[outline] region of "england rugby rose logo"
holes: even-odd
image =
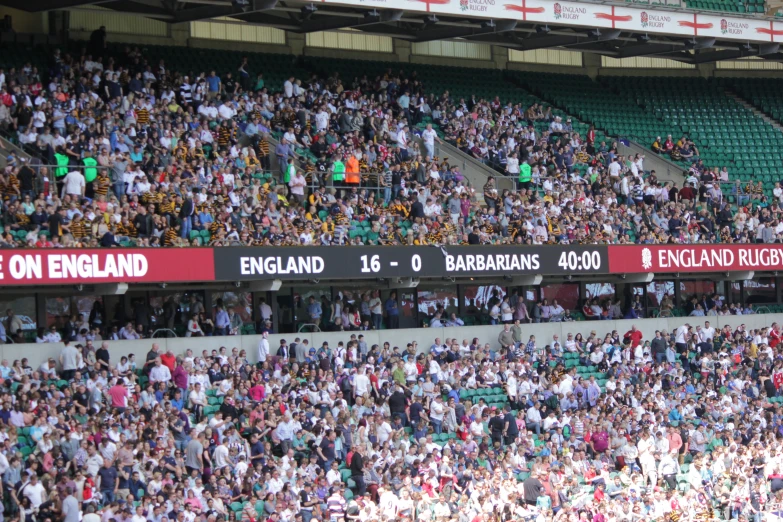
[[[642,12],[641,15],[641,23],[642,27],[647,27],[648,25],[649,18],[647,13],[646,12]]]
[[[649,248],[644,247],[642,251],[642,266],[644,270],[649,270],[652,266],[652,254]]]
[[[554,15],[555,19],[557,19],[561,18],[562,13],[562,9],[561,4],[555,2],[554,7]]]
[[[463,12],[464,11],[468,10],[469,6],[469,0],[460,0],[460,8]]]
[[[728,30],[728,23],[726,19],[721,19],[720,23],[721,31],[724,34],[726,34]]]

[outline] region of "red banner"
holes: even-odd
[[[231,281],[244,279],[238,272],[240,266],[225,256],[255,253],[253,249],[237,247],[214,250],[210,248],[112,249],[60,249],[0,250],[0,285],[23,286],[70,284],[194,282]],[[553,261],[541,269],[546,273],[553,273],[555,265],[563,270],[580,270],[586,273],[622,274],[641,273],[700,273],[742,271],[768,271],[783,270],[783,245],[773,244],[717,245],[631,245],[599,246],[587,255],[581,250],[569,257],[571,247],[523,247],[531,252],[565,260],[564,267]],[[383,250],[384,262],[389,255],[389,265],[408,276],[447,276],[447,268],[434,261],[424,265],[428,270],[421,269],[422,253],[414,247]],[[317,246],[300,249],[301,254],[320,255],[329,262],[331,254],[339,254],[342,264],[348,264],[348,258],[355,257],[356,267],[368,262],[368,249],[321,249]],[[333,266],[327,266],[334,279],[345,277]],[[418,264],[404,258],[403,254],[418,258]],[[459,247],[449,250],[452,255],[462,255]],[[298,279],[285,272],[280,279]],[[578,265],[589,258],[592,264],[588,267]],[[375,255],[378,267],[381,271],[381,255]],[[216,274],[216,256],[220,259],[220,271]],[[497,269],[488,270],[485,275],[497,275]],[[284,249],[275,248],[274,252],[282,257]],[[576,268],[567,268],[572,256]],[[588,250],[594,247],[579,247]]]
[[[214,281],[214,259],[212,248],[164,249],[100,249],[0,250],[0,285],[41,285],[64,284],[189,282]]]
[[[783,270],[783,245],[776,244],[712,245],[665,245],[609,246],[609,265],[610,273],[620,274],[625,273],[669,273],[747,271],[764,271]]]

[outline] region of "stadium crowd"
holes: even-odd
[[[693,144],[685,138],[652,146],[661,153],[680,151],[693,162],[684,187],[657,181],[654,171],[645,175],[644,156],[622,157],[613,143],[596,143],[594,128],[584,136],[539,104],[525,107],[497,99],[457,99],[448,92],[431,94],[416,76],[390,70],[345,82],[338,74],[287,79],[279,92],[270,90],[260,72],[253,78],[244,63],[222,76],[213,71],[179,71],[176,64],[149,63],[138,46],[110,54],[100,29],[85,47],[72,53],[55,50],[48,72],[29,66],[0,72],[0,129],[34,155],[33,166],[5,150],[9,164],[0,178],[3,234],[0,246],[54,247],[67,246],[307,245],[358,244],[486,244],[724,242],[776,242],[783,231],[779,205],[783,188],[765,195],[759,182],[724,195],[720,182],[730,181],[727,167],[703,165]],[[518,182],[513,190],[500,189],[492,177],[482,186],[469,186],[458,168],[434,156],[435,144],[443,138]],[[534,123],[549,122],[547,130],[536,132]],[[280,139],[273,149],[268,140],[272,133]]]
[[[435,339],[431,346],[368,346],[361,332],[349,334],[335,346],[295,339],[272,346],[267,332],[261,336],[255,355],[226,346],[211,351],[194,348],[178,355],[154,345],[144,357],[114,357],[110,342],[66,343],[59,356],[33,368],[25,361],[0,361],[3,382],[0,447],[4,519],[43,522],[181,522],[258,521],[275,522],[415,520],[451,522],[535,520],[607,522],[725,520],[768,521],[783,501],[783,431],[781,331],[777,324],[755,330],[692,323],[647,339],[635,326],[627,332],[593,330],[536,340],[519,321],[502,326],[495,339]]]

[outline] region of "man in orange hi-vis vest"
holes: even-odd
[[[360,185],[361,178],[360,175],[359,162],[355,155],[351,154],[346,161],[345,180],[346,185],[353,185],[357,186]]]

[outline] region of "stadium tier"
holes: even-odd
[[[720,11],[728,13],[736,13],[761,14],[765,13],[765,4],[764,0],[719,0],[715,1],[697,0],[686,0],[685,5],[689,8],[697,10],[709,10]]]
[[[768,89],[762,101],[754,93],[768,84],[749,79],[735,82],[663,77],[598,77],[413,65],[178,48],[111,45],[106,58],[117,62],[117,70],[101,72],[102,64],[88,59],[82,43],[74,42],[64,51],[54,48],[3,53],[23,66],[8,66],[4,130],[54,174],[47,188],[42,175],[15,156],[3,188],[8,204],[2,219],[8,245],[162,245],[429,244],[563,243],[588,237],[601,242],[665,242],[673,235],[679,242],[773,240],[781,233],[777,213],[774,172],[781,164],[777,153],[783,134],[748,102],[775,117],[773,89]],[[561,209],[577,190],[594,197],[603,189],[615,194],[618,203],[653,206],[657,216],[651,228],[632,218],[626,227],[618,223],[600,240],[589,227],[580,232],[579,217],[550,209],[542,222],[536,213],[557,199]],[[453,160],[434,158],[435,141],[446,141],[534,193],[533,199],[514,190],[502,192],[485,178],[472,188]],[[682,165],[688,187],[676,188],[649,177],[642,156],[620,158],[612,140],[631,138]],[[671,227],[675,200],[681,215],[693,212],[697,223],[705,218],[724,230]],[[94,118],[122,94],[131,95],[116,111],[114,125]],[[67,93],[79,90],[97,95],[85,107]],[[767,225],[754,214],[769,213],[775,222]],[[244,62],[234,79],[229,64]],[[751,89],[747,103],[736,97]],[[57,207],[67,207],[61,224]],[[46,67],[34,67],[48,55]],[[29,103],[18,96],[27,89]],[[82,118],[100,124],[91,128]]]
[[[651,143],[657,135],[671,129],[668,125],[662,122],[652,114],[645,113],[635,100],[622,96],[598,82],[591,80],[588,76],[547,73],[532,74],[509,70],[508,77],[543,98],[577,116],[582,120],[595,124],[597,128],[603,129],[611,136],[621,136],[630,138],[644,144]]]

